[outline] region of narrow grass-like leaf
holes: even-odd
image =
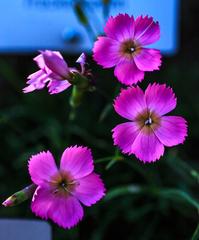
[[[191,239],[192,240],[199,240],[199,224],[198,224],[195,230]]]
[[[117,197],[128,194],[137,194],[142,192],[143,190],[143,188],[142,187],[138,185],[133,185],[134,184],[130,185],[117,187],[109,191],[106,196],[104,200],[106,201],[111,200]]]
[[[176,200],[176,197],[184,200],[191,205],[196,208],[197,208],[198,211],[199,207],[199,201],[196,200],[189,194],[188,193],[178,189],[162,189],[164,190],[160,190],[160,194],[163,198],[164,197],[168,198],[172,200]]]

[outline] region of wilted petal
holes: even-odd
[[[146,102],[148,107],[151,112],[154,112],[159,115],[163,115],[169,112],[175,108],[176,106],[176,99],[174,94],[171,88],[168,87],[167,88],[165,84],[161,85],[157,84],[153,84],[152,86],[150,83],[145,92]]]
[[[143,80],[144,76],[144,72],[138,69],[136,65],[133,60],[129,62],[124,62],[119,64],[115,67],[114,74],[118,79],[120,82],[126,85],[130,85],[135,84],[142,80]]]
[[[59,52],[55,51],[45,50],[47,51],[42,51],[42,55],[45,63],[48,68],[53,72],[61,76],[66,77],[68,77],[67,76],[69,72],[67,63],[64,60],[62,56]]]
[[[35,155],[34,155],[30,158],[28,168],[29,166],[29,173],[33,182],[37,185],[44,186],[49,185],[47,184],[51,181],[51,177],[55,175],[58,171],[55,161],[52,155],[49,151],[45,152],[41,152]]]
[[[127,39],[133,39],[134,35],[134,31],[135,25],[133,16],[130,17],[128,14],[120,14],[115,17],[110,17],[107,22],[104,30],[108,37],[112,38],[116,40],[121,41]]]
[[[140,131],[140,129],[136,122],[128,122],[127,123],[123,123],[118,125],[112,130],[113,134],[114,145],[116,145],[121,149],[123,153],[127,153],[131,154],[132,152],[132,146],[134,142]]]
[[[98,174],[92,173],[87,176],[80,179],[78,179],[78,184],[73,193],[73,195],[79,199],[84,205],[89,206],[90,206],[100,200],[105,194],[105,190],[104,185]]]
[[[153,162],[159,159],[164,153],[164,147],[163,145],[156,136],[151,129],[147,130],[148,127],[144,127],[135,140],[132,146],[132,153],[134,153],[135,154],[137,158],[146,163],[147,162]]]
[[[91,152],[88,148],[84,147],[73,146],[73,147],[66,148],[61,158],[61,160],[60,169],[68,172],[76,179],[81,178],[86,176],[92,172],[94,168],[93,163],[93,159],[91,153]]]
[[[138,69],[140,69],[142,71],[149,71],[158,70],[161,64],[161,55],[159,50],[152,49],[142,48],[139,53],[134,56],[134,60],[136,65],[137,65]]]
[[[130,87],[127,89],[123,89],[120,94],[116,99],[114,103],[114,107],[116,112],[123,117],[130,120],[134,120],[137,116],[140,112],[141,113],[147,108],[143,91],[142,90],[142,89],[137,86],[138,87]]]
[[[139,16],[135,21],[135,41],[142,45],[146,45],[151,44],[159,40],[160,36],[160,29],[159,24],[158,22],[154,22],[152,17],[144,16],[146,17]]]
[[[119,50],[120,46],[118,42],[110,38],[104,37],[98,37],[98,40],[95,42],[93,50],[93,57],[96,62],[101,65],[105,68],[113,67],[114,66],[119,62],[121,57],[120,58]]]
[[[161,119],[160,126],[157,128],[153,130],[160,141],[161,142],[166,146],[174,146],[183,143],[187,134],[187,123],[185,119],[181,117],[177,116],[163,116]]]

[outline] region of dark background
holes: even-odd
[[[199,139],[199,45],[198,20],[199,2],[195,0],[182,0],[180,12],[180,44],[178,53],[174,56],[164,57],[161,71],[147,74],[144,82],[140,85],[144,88],[150,82],[166,83],[172,87],[178,98],[178,105],[172,115],[183,115],[189,123],[189,134],[185,144],[173,148],[167,149],[165,155],[157,162],[153,164],[143,164],[133,157],[124,156],[123,160],[114,162],[112,166],[107,166],[108,162],[96,163],[96,171],[102,175],[108,191],[107,197],[96,205],[90,208],[85,208],[85,216],[83,221],[76,227],[70,230],[63,230],[50,222],[53,228],[53,239],[83,239],[88,240],[111,239],[166,240],[178,240],[190,239],[198,225],[199,187],[198,181],[199,161],[198,153]],[[27,162],[31,154],[48,149],[59,159],[63,151],[66,147],[74,144],[85,145],[91,148],[96,159],[114,155],[115,149],[112,144],[111,129],[118,123],[124,122],[113,110],[110,106],[115,95],[115,90],[118,84],[113,75],[113,70],[102,70],[89,55],[88,60],[94,73],[96,84],[100,90],[88,94],[77,111],[75,120],[69,121],[70,108],[68,103],[71,89],[60,94],[51,96],[44,90],[25,95],[21,90],[25,86],[26,76],[38,69],[32,60],[35,55],[0,55],[0,132],[1,136],[0,153],[0,198],[1,202],[10,195],[31,183],[27,168]],[[37,219],[30,211],[30,200],[16,207],[10,208],[0,207],[0,216],[6,218]],[[78,57],[65,55],[67,61],[71,66]],[[103,109],[110,109],[108,112]]]

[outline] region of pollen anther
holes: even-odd
[[[145,125],[151,125],[153,122],[151,118],[150,117],[145,121]]]

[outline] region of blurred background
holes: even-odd
[[[10,195],[31,183],[27,168],[27,161],[31,155],[43,150],[50,150],[58,161],[65,147],[75,144],[91,147],[96,163],[96,171],[101,174],[106,184],[107,192],[106,198],[91,208],[85,208],[85,216],[83,221],[76,227],[70,230],[64,230],[49,221],[53,230],[53,239],[68,240],[78,239],[93,240],[107,239],[170,240],[199,239],[196,229],[199,221],[198,211],[199,207],[199,159],[198,155],[199,133],[199,96],[198,92],[199,84],[199,34],[197,25],[199,4],[196,0],[167,1],[143,0],[127,1],[126,5],[119,1],[112,2],[107,0],[91,1],[61,1],[33,0],[19,1],[8,5],[7,0],[0,3],[2,14],[0,18],[0,130],[1,137],[0,163],[0,202],[4,200]],[[172,87],[178,98],[177,108],[173,111],[173,115],[183,115],[189,123],[189,134],[185,144],[166,150],[165,155],[160,160],[153,164],[144,164],[140,162],[133,156],[122,155],[118,161],[113,157],[118,153],[112,144],[111,130],[115,125],[124,121],[112,109],[113,98],[118,94],[119,85],[113,74],[113,69],[103,70],[92,59],[91,49],[96,34],[102,33],[103,25],[108,15],[124,12],[125,8],[128,13],[138,15],[142,13],[151,15],[160,21],[160,26],[163,30],[162,38],[156,47],[161,49],[164,55],[161,71],[146,74],[145,80],[140,85],[144,88],[151,82],[166,83]],[[36,50],[45,48],[60,50],[70,66],[74,66],[76,60],[82,51],[88,52],[88,64],[94,74],[97,90],[87,94],[77,112],[74,120],[69,119],[70,111],[69,100],[71,89],[60,94],[50,96],[46,90],[38,91],[28,94],[22,93],[28,75],[36,71],[38,66],[31,59],[38,54]],[[0,218],[38,219],[30,212],[30,200],[20,205],[12,208],[0,207]],[[56,21],[47,30],[45,27],[45,18]],[[56,36],[56,26],[63,29],[59,38],[51,36]],[[44,18],[44,23],[38,23],[32,20],[35,15],[40,19]],[[90,2],[95,4],[97,15],[93,10],[93,19]],[[16,5],[23,3],[23,11]]]

